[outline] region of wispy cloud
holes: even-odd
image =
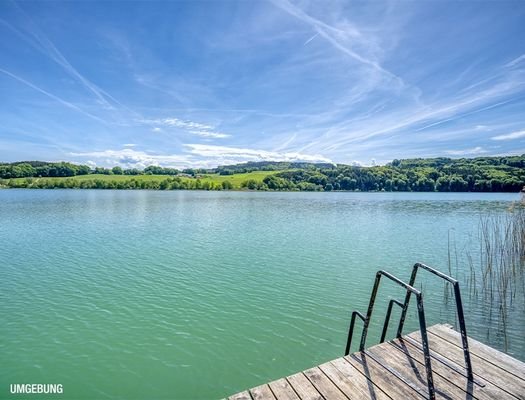
[[[208,138],[221,139],[231,137],[231,135],[223,133],[210,131],[204,130],[190,130],[189,132],[197,136]]]
[[[283,142],[279,142],[281,143],[276,147],[272,151],[279,152],[288,148],[290,148],[289,147],[297,137],[297,133],[294,133]]]
[[[160,165],[168,167],[183,167],[192,165],[194,161],[187,155],[176,154],[170,155],[154,154],[127,148],[119,150],[109,150],[85,152],[72,152],[68,155],[75,157],[88,158],[93,164],[111,166],[118,165],[129,168],[144,168],[151,165]]]
[[[505,67],[513,67],[519,64],[524,61],[525,61],[525,54],[522,54],[522,55],[516,58],[509,62],[510,63],[505,64]]]
[[[215,126],[192,121],[185,120],[171,117],[173,118],[144,119],[138,120],[139,123],[155,126],[151,129],[155,132],[162,132],[162,128],[159,126],[178,128],[183,130],[193,135],[211,139],[222,139],[231,137],[232,135],[215,131]]]
[[[316,33],[304,42],[303,46],[305,46],[311,42],[313,40],[320,34],[318,33]]]
[[[322,136],[317,140],[313,141],[305,148],[318,147],[325,151],[330,152],[355,143],[361,143],[379,136],[388,136],[401,131],[412,133],[433,127],[471,115],[499,107],[512,101],[511,99],[501,100],[503,98],[523,91],[525,87],[525,80],[508,77],[482,90],[478,90],[458,98],[447,98],[435,104],[421,107],[405,107],[395,108],[391,113],[384,113],[380,119],[363,121],[357,125],[353,121],[349,123],[344,121],[332,131],[338,133],[336,140],[328,140]]]
[[[138,121],[142,123],[158,125],[171,127],[175,127],[185,129],[200,129],[204,130],[213,129],[213,127],[209,125],[199,123],[190,121],[186,121],[176,118],[163,118],[161,119],[143,119]]]
[[[11,2],[14,7],[23,18],[23,23],[17,28],[4,19],[0,19],[0,22],[14,32],[27,43],[60,66],[67,74],[78,82],[88,91],[95,96],[97,104],[105,111],[113,112],[116,118],[113,122],[119,124],[125,124],[125,118],[122,114],[123,111],[137,117],[140,115],[120,102],[110,94],[95,84],[78,71],[69,61],[43,31],[40,27],[22,8],[18,3]]]
[[[316,32],[338,50],[357,61],[367,66],[389,78],[394,80],[399,84],[403,86],[405,85],[401,78],[386,69],[379,63],[375,54],[379,48],[369,34],[364,34],[357,26],[347,19],[339,26],[335,26],[321,20],[309,14],[299,7],[286,0],[271,0],[273,4],[289,14],[312,27]],[[358,48],[364,51],[359,52]]]
[[[207,158],[214,159],[220,162],[234,163],[252,161],[295,161],[322,162],[332,163],[330,159],[319,154],[307,154],[295,152],[277,152],[245,148],[197,144],[185,144],[191,154]]]
[[[492,129],[488,126],[484,125],[476,125],[474,128],[474,130],[479,131],[489,131]]]
[[[454,156],[455,156],[478,155],[487,153],[488,151],[479,146],[476,147],[468,149],[454,150],[446,150],[445,153]]]
[[[525,130],[520,130],[522,131],[517,131],[507,134],[499,135],[491,137],[492,140],[499,141],[503,141],[512,140],[520,138],[525,138]]]
[[[102,119],[97,116],[85,111],[76,105],[61,98],[45,90],[22,78],[21,77],[1,68],[0,67],[0,72],[9,76],[14,79],[35,90],[43,94],[65,106],[101,123],[106,124],[106,121]]]

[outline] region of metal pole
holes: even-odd
[[[422,342],[426,372],[429,397],[430,400],[435,400],[435,389],[434,387],[430,353],[427,332],[425,315],[424,311],[422,294],[416,294],[417,304]]]
[[[355,321],[356,316],[359,316],[364,322],[365,318],[362,314],[356,311],[355,310],[352,314],[351,319],[348,336],[347,343],[344,356],[349,355],[352,340]]]
[[[381,275],[381,271],[377,271],[375,281],[373,288],[366,316],[364,322],[364,324],[360,342],[359,351],[364,351],[368,329],[376,297],[380,281]]]
[[[402,332],[408,309],[411,293],[410,291],[407,291],[406,294],[403,307],[401,314],[397,332],[396,336],[397,338],[401,338],[402,336]],[[419,264],[414,264],[409,282],[409,286],[413,286],[415,281]]]
[[[473,381],[473,373],[468,344],[468,338],[466,330],[464,315],[461,296],[460,291],[459,284],[457,281],[454,285],[454,290],[457,308],[457,311],[462,342],[463,351],[467,370],[468,379]]]
[[[404,304],[394,299],[390,299],[388,307],[387,312],[383,326],[383,328],[381,336],[380,343],[383,343],[385,339],[388,328],[388,327],[390,320],[393,304],[395,304],[401,307],[404,307]]]

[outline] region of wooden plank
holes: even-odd
[[[267,384],[250,389],[249,391],[253,399],[254,400],[276,400],[274,395]]]
[[[354,400],[368,399],[379,400],[390,400],[390,398],[376,386],[354,368],[344,359],[340,358],[321,365],[319,367],[349,399]]]
[[[318,367],[314,367],[303,372],[304,374],[321,394],[324,398],[332,400],[349,400],[339,389]]]
[[[387,347],[387,342],[381,345],[375,346],[366,351],[370,355],[378,361],[385,368],[395,371],[395,375],[406,384],[417,390],[423,395],[428,396],[428,383],[426,373],[426,369],[424,366],[414,362],[408,354]],[[444,379],[439,374],[434,374],[433,377],[436,399],[460,399],[465,397],[465,392],[457,386]]]
[[[366,351],[346,356],[307,370],[231,396],[229,400],[359,400],[363,399],[380,400],[421,400],[427,397],[428,390],[424,360],[419,332],[414,332],[400,339],[374,346]],[[465,375],[463,352],[461,346],[460,335],[448,326],[438,325],[428,329],[428,338],[431,351],[434,382],[437,399],[516,400],[525,400],[525,364],[470,338],[469,342],[475,382],[469,382]]]
[[[471,354],[471,360],[473,371],[475,376],[484,380],[498,387],[504,391],[511,394],[518,399],[524,399],[525,393],[525,381],[520,379],[513,374],[491,363],[484,359]],[[459,347],[453,345],[441,337],[430,332],[428,336],[429,345],[431,350],[436,353],[457,365],[461,370],[465,370],[463,350]],[[420,346],[421,338],[419,332],[415,332],[408,335],[408,338],[414,339]]]
[[[522,362],[504,353],[490,347],[469,337],[468,340],[470,353],[480,358],[482,358],[503,369],[521,379],[525,381],[525,363]],[[436,325],[429,328],[429,332],[438,336],[452,344],[461,348],[461,337],[459,333],[452,329],[441,325]]]
[[[516,398],[490,382],[484,381],[478,378],[477,380],[486,386],[481,386],[476,383],[469,381],[467,377],[458,371],[463,371],[464,369],[454,363],[450,363],[456,368],[456,370],[439,361],[441,357],[433,351],[431,351],[431,356],[436,356],[439,358],[432,358],[432,368],[434,375],[439,375],[462,390],[471,397],[482,400],[502,399],[515,400]],[[396,339],[388,343],[398,351],[409,356],[424,369],[424,354],[421,348],[416,346],[409,342],[401,339]]]
[[[395,400],[420,400],[425,397],[413,389],[409,386],[404,384],[392,374],[386,370],[374,360],[364,353],[358,352],[343,358],[353,366],[356,369],[365,376],[368,380],[372,382],[390,397]]]
[[[293,389],[302,400],[322,400],[323,398],[317,390],[312,384],[306,377],[303,373],[299,373],[286,377]]]
[[[252,399],[248,391],[245,391],[238,393],[229,397],[228,399],[231,400],[252,400]]]
[[[277,399],[278,400],[300,400],[296,393],[286,379],[283,378],[269,383],[270,388]]]

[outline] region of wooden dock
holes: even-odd
[[[395,399],[403,400],[428,398],[427,383],[423,354],[419,331],[397,339],[374,346],[364,351],[345,356],[287,377],[242,392],[229,397],[230,400],[312,400],[331,399],[352,400],[371,399],[384,400]],[[469,338],[469,343],[474,379],[470,382],[466,376],[460,335],[448,325],[436,325],[428,329],[428,336],[436,396],[440,399],[477,399],[484,400],[507,399],[512,400],[521,399],[525,400],[525,364],[488,346]]]

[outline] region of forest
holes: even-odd
[[[110,189],[147,189],[170,190],[178,189],[227,190],[337,191],[359,191],[490,192],[519,192],[525,185],[525,155],[517,156],[465,158],[458,159],[446,158],[408,159],[394,160],[386,165],[366,167],[340,164],[291,162],[253,162],[219,167],[211,169],[181,169],[150,166],[143,169],[124,169],[118,165],[112,168],[92,167],[65,162],[54,163],[38,161],[31,161],[0,164],[0,188],[87,188]]]

